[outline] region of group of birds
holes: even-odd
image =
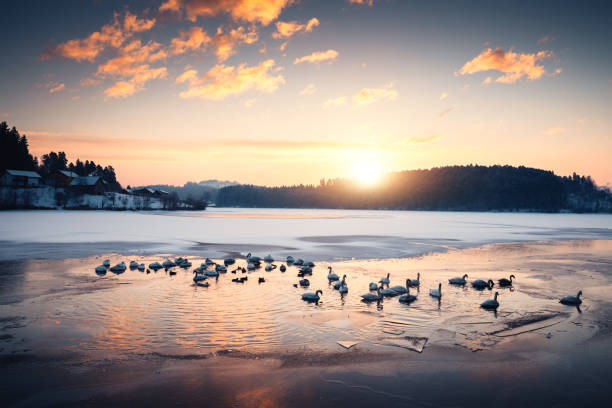
[[[417,300],[417,296],[410,293],[410,288],[421,288],[420,272],[415,279],[406,279],[405,286],[400,285],[390,286],[390,272],[376,283],[372,281],[369,285],[369,292],[361,295],[362,301],[367,302],[380,302],[385,297],[399,296],[399,302],[408,304]],[[231,257],[225,257],[222,264],[213,261],[209,258],[193,271],[193,280],[195,285],[205,287],[210,286],[206,280],[210,277],[218,278],[220,273],[227,273],[229,266],[235,264],[236,260]],[[266,264],[265,271],[269,272],[275,270],[278,266],[274,263],[274,259],[271,255],[261,258],[248,253],[246,257],[247,264],[246,268],[238,266],[230,272],[237,275],[240,271],[243,276],[232,279],[232,282],[243,283],[248,280],[247,271],[251,271],[261,268],[262,262]],[[164,269],[171,275],[175,275],[177,271],[172,270],[173,267],[188,268],[193,265],[190,261],[179,256],[174,261],[168,260],[161,263],[155,262],[149,264],[147,269],[143,263],[131,261],[129,265],[130,269],[149,272]],[[286,265],[282,264],[279,269],[284,273],[291,264],[299,268],[298,277],[302,278],[293,287],[310,287],[310,282],[305,276],[312,275],[315,266],[313,262],[290,256],[286,258]],[[343,275],[342,279],[328,266],[327,280],[333,283],[332,287],[343,295],[348,293],[347,276]],[[117,274],[122,273],[127,269],[125,262],[121,262],[111,267],[109,259],[95,268],[96,274],[103,275],[108,270]],[[469,283],[477,290],[492,289],[495,284],[492,279],[486,280],[478,279]],[[581,304],[582,290],[575,296],[566,296],[559,301],[563,304],[577,306]],[[480,303],[482,308],[496,310],[499,306],[498,297],[500,293],[496,291],[493,298]],[[303,300],[311,302],[318,302],[323,294],[322,289],[314,292],[306,292],[301,295]],[[468,283],[466,279],[468,274],[462,276],[449,279],[449,284],[456,286],[464,286]],[[498,279],[498,286],[503,287],[512,287],[515,276],[510,274],[509,278]],[[440,299],[442,295],[442,282],[436,288],[428,290],[431,297]],[[258,277],[258,283],[264,283],[266,278]]]

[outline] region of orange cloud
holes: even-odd
[[[348,0],[349,3],[354,4],[358,4],[370,6],[373,6],[373,0]]]
[[[545,135],[554,135],[558,134],[563,133],[565,132],[565,128],[561,127],[554,127],[544,130],[542,133]]]
[[[346,97],[342,96],[340,97],[339,97],[327,100],[324,104],[324,108],[330,108],[344,106],[346,103]]]
[[[222,14],[229,14],[234,20],[245,21],[251,23],[259,23],[263,25],[268,25],[278,17],[284,8],[290,6],[295,0],[166,0],[159,8],[159,12],[172,12],[186,17],[187,19],[195,22],[198,17],[213,17]]]
[[[353,97],[353,101],[356,106],[366,106],[373,103],[384,100],[393,101],[398,98],[398,94],[396,90],[392,89],[394,85],[393,83],[390,83],[381,88],[364,88],[355,95]]]
[[[298,94],[303,95],[311,95],[315,93],[316,91],[316,87],[314,84],[310,83]]]
[[[439,117],[443,117],[454,110],[455,108],[455,106],[454,106],[447,108],[440,112]]]
[[[170,53],[173,55],[183,54],[189,51],[204,50],[212,40],[208,34],[199,26],[193,26],[187,31],[179,31],[179,37],[173,38],[170,45]]]
[[[167,55],[166,51],[161,48],[161,44],[151,41],[143,46],[140,40],[133,40],[120,49],[118,56],[109,60],[105,63],[99,66],[96,75],[103,78],[108,77],[117,77],[124,78],[107,89],[103,92],[107,98],[124,98],[144,89],[145,83],[153,79],[164,78],[168,75],[165,67],[152,68],[149,64],[165,59]]]
[[[326,51],[314,52],[312,54],[295,59],[294,64],[299,64],[304,62],[313,63],[318,63],[328,61],[332,61],[336,59],[339,55],[336,50],[331,49]]]
[[[554,41],[556,38],[550,35],[545,35],[545,36],[539,39],[538,42],[540,44],[545,44]]]
[[[235,54],[238,46],[243,43],[246,44],[252,44],[258,41],[258,33],[253,29],[246,31],[243,26],[230,30],[228,33],[224,34],[222,28],[219,27],[216,34],[212,40],[215,49],[215,53],[219,61],[222,62],[226,60],[231,56]]]
[[[59,83],[54,81],[50,81],[43,85],[47,90],[48,88],[49,93],[53,93],[58,92],[65,89],[65,84],[63,83]]]
[[[509,84],[514,83],[524,77],[530,80],[536,80],[546,74],[546,70],[544,66],[537,63],[543,60],[553,58],[555,54],[551,51],[541,51],[532,54],[524,53],[516,53],[511,50],[505,51],[500,48],[493,49],[487,48],[477,56],[462,67],[458,73],[462,75],[471,74],[483,71],[496,70],[505,73],[494,81]]]
[[[123,16],[122,21],[119,14],[115,13],[112,22],[103,26],[100,31],[93,32],[87,37],[83,39],[74,39],[60,44],[53,49],[43,52],[40,58],[47,59],[56,56],[60,56],[78,61],[78,62],[85,61],[93,62],[95,59],[105,48],[110,47],[118,48],[129,38],[135,33],[149,30],[155,25],[156,19],[139,19],[136,15],[126,12]]]
[[[94,86],[99,85],[101,81],[99,79],[91,78],[82,78],[79,83],[81,87]]]
[[[262,62],[258,65],[249,67],[244,64],[237,66],[226,66],[222,64],[217,65],[210,69],[206,74],[199,78],[190,74],[183,80],[189,83],[189,89],[180,93],[180,98],[198,98],[214,100],[220,100],[225,98],[252,90],[257,90],[261,92],[270,93],[276,91],[280,85],[284,84],[286,79],[281,75],[273,75],[281,69],[275,68],[275,64],[274,60],[270,59]]]
[[[308,33],[313,31],[314,27],[319,26],[320,22],[317,18],[312,18],[306,23],[301,23],[297,21],[280,22],[280,21],[276,23],[276,27],[277,31],[272,34],[272,37],[276,39],[284,39],[289,38],[300,32]]]

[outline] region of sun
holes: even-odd
[[[356,181],[364,185],[370,186],[376,184],[380,179],[382,175],[382,169],[379,163],[374,161],[360,160],[353,167],[353,172],[352,170],[353,177]]]

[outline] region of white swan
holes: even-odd
[[[580,305],[583,301],[579,298],[582,294],[582,290],[579,290],[576,296],[567,296],[561,299],[560,303],[567,305],[576,305],[574,306]]]
[[[496,309],[499,307],[499,303],[497,300],[498,296],[498,292],[495,292],[494,298],[493,299],[489,299],[485,301],[481,304],[481,307],[487,309]]]
[[[369,289],[370,291],[374,291],[378,289],[378,285],[376,283],[372,282],[369,285]]]
[[[410,281],[409,283],[411,287],[419,287],[420,285],[420,273],[421,272],[417,273],[417,279],[412,279],[408,280]]]
[[[379,282],[383,284],[389,284],[390,282],[390,273],[388,273],[386,277],[381,278]]]
[[[473,288],[480,289],[491,288],[494,286],[494,282],[490,279],[488,281],[484,281],[484,280],[479,279],[474,281],[471,284]]]
[[[362,300],[367,302],[378,301],[382,300],[382,297],[380,293],[382,287],[378,287],[377,290],[377,294],[368,293],[361,295]]]
[[[409,292],[410,283],[411,281],[410,279],[406,279],[406,286],[397,285],[390,288],[392,290],[398,293],[399,294],[401,294]]]
[[[439,283],[438,289],[430,289],[430,293],[429,291],[430,296],[438,298],[441,298],[442,295],[441,290],[441,283]]]
[[[466,278],[468,277],[468,274],[464,274],[463,277],[457,277],[450,279],[449,278],[449,283],[455,285],[464,285],[468,282],[466,282]]]
[[[417,299],[417,296],[413,295],[410,294],[409,287],[408,290],[406,294],[400,296],[399,298],[399,302],[404,303],[411,303]]]
[[[319,292],[322,296],[323,293],[322,290],[318,290],[314,293],[310,292],[304,293],[302,295],[302,300],[308,301],[311,302],[318,302],[320,299]]]
[[[505,287],[512,286],[513,282],[511,281],[516,278],[515,277],[514,275],[510,275],[509,279],[503,278],[499,279],[498,282],[500,287]]]
[[[329,270],[328,277],[327,275],[328,280],[332,281],[339,280],[339,276],[336,274],[332,272],[332,267],[330,266],[328,266],[328,272]]]

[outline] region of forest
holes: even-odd
[[[319,185],[301,185],[277,187],[264,187],[252,185],[227,186],[218,191],[216,206],[239,207],[318,208],[452,211],[533,211],[554,212],[565,211],[588,212],[612,212],[612,195],[608,189],[597,187],[591,178],[575,174],[567,177],[558,176],[551,171],[525,167],[468,165],[440,167],[422,170],[413,170],[390,173],[374,186],[366,187],[348,179],[321,180]]]

